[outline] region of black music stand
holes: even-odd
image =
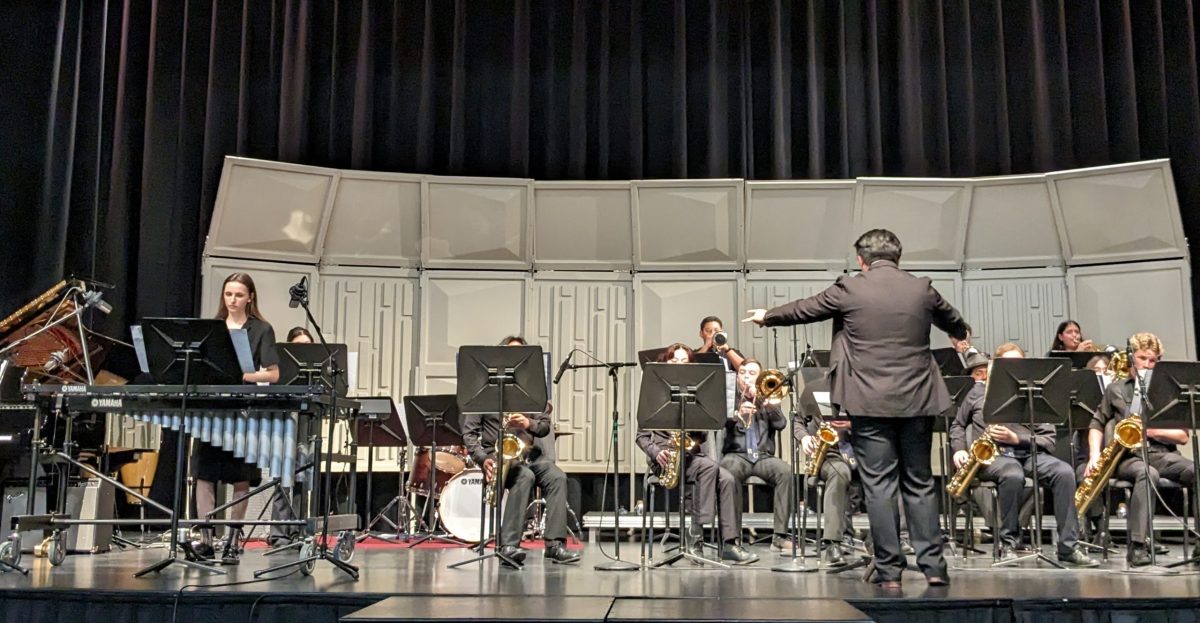
[[[717,430],[723,427],[726,419],[725,367],[717,364],[680,364],[650,363],[645,365],[640,392],[637,418],[640,430],[660,430],[676,432],[680,435],[681,447],[676,457],[680,491],[679,526],[685,530],[686,522],[687,479],[685,469],[686,442],[683,436],[694,430]],[[655,568],[668,565],[685,558],[697,564],[712,564],[722,568],[730,568],[727,564],[692,553],[687,547],[680,547],[675,554],[655,564]]]
[[[1099,376],[1089,369],[1084,368],[1070,371],[1070,398],[1068,427],[1071,431],[1068,436],[1070,448],[1072,470],[1078,475],[1079,432],[1086,434],[1102,400],[1103,390]],[[1102,552],[1117,553],[1102,542],[1094,543],[1080,539],[1079,543],[1090,550]],[[1081,533],[1086,532],[1087,524],[1086,513],[1080,513],[1078,519]]]
[[[427,448],[429,464],[425,501],[421,515],[426,528],[417,540],[409,544],[410,548],[430,540],[460,545],[466,544],[446,533],[438,533],[438,526],[440,521],[438,505],[434,501],[436,494],[436,453],[439,446],[463,444],[461,415],[455,394],[440,395],[406,396],[402,399],[413,446]],[[402,497],[408,493],[403,489],[397,494]]]
[[[1087,368],[1088,362],[1095,357],[1100,356],[1108,358],[1108,354],[1102,351],[1056,351],[1048,352],[1047,357],[1052,358],[1058,358],[1070,360],[1073,369],[1079,370]]]
[[[147,361],[154,380],[161,384],[181,384],[180,418],[186,417],[189,386],[193,384],[225,384],[240,383],[243,375],[226,322],[216,319],[146,318],[141,322]],[[219,574],[223,571],[197,561],[178,557],[179,537],[179,522],[183,512],[183,492],[188,468],[187,435],[184,427],[180,425],[177,437],[174,491],[170,526],[171,542],[165,558],[135,573],[133,577],[141,577],[152,572],[159,572],[174,563]],[[188,543],[186,548],[192,556],[197,558]]]
[[[457,360],[457,402],[462,413],[476,413],[498,417],[499,429],[493,449],[496,473],[489,486],[494,487],[494,500],[492,533],[495,543],[494,551],[449,566],[454,568],[496,557],[512,568],[522,569],[522,565],[501,553],[502,516],[504,485],[500,480],[504,413],[544,413],[547,405],[545,365],[541,346],[517,346],[464,346],[459,349]],[[481,532],[481,545],[487,541]]]
[[[1200,450],[1197,446],[1197,401],[1200,397],[1200,362],[1159,361],[1153,369],[1143,412],[1150,414],[1143,418],[1143,440],[1145,440],[1145,429],[1153,422],[1156,428],[1184,428],[1190,431],[1191,451],[1194,470],[1200,469]],[[1189,552],[1184,552],[1185,559],[1165,566],[1169,568],[1191,564],[1200,563],[1200,557],[1195,556],[1187,557]],[[1194,474],[1192,505],[1194,516],[1200,517],[1200,511],[1196,510],[1198,498],[1194,497],[1200,489]],[[1154,557],[1153,533],[1151,529],[1150,555]],[[1153,518],[1153,497],[1148,505]]]
[[[368,538],[374,538],[385,541],[403,540],[401,536],[407,537],[409,510],[405,493],[406,485],[405,466],[408,442],[395,402],[389,395],[377,397],[360,397],[355,399],[360,403],[360,417],[357,421],[357,438],[366,438],[368,451],[366,495],[367,514],[369,518],[373,496],[373,478],[374,448],[379,447],[400,447],[402,454],[401,464],[397,466],[400,477],[398,494],[377,514],[372,518],[358,537],[359,542]],[[372,530],[373,526],[380,521],[386,522],[396,531],[395,535],[388,535]],[[386,515],[396,505],[400,506],[396,519],[404,523],[392,522]],[[376,441],[375,435],[377,428],[385,435],[381,441]]]
[[[328,344],[328,348],[318,343],[277,343],[275,347],[278,355],[280,376],[277,385],[303,385],[308,386],[319,385],[332,390],[332,394],[343,398],[347,396],[348,379],[340,371],[347,370],[347,345],[340,343]],[[335,378],[334,369],[339,371]]]
[[[956,377],[964,375],[965,371],[963,354],[958,352],[955,348],[949,347],[930,350],[944,378],[945,377]]]
[[[996,562],[993,566],[1012,565],[1028,559],[1045,562],[1060,569],[1065,567],[1042,552],[1042,525],[1041,484],[1038,478],[1035,426],[1039,424],[1061,425],[1066,423],[1069,409],[1071,387],[1068,362],[1058,359],[997,358],[993,360],[983,406],[984,421],[989,424],[1022,424],[1028,427],[1031,435],[1030,451],[1033,486],[1035,529],[1033,542],[1034,552],[1011,560]],[[1019,512],[1019,509],[1006,509],[1005,512]]]

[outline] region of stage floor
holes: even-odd
[[[606,561],[597,543],[582,544],[583,560],[577,565],[553,565],[541,558],[541,549],[530,549],[524,570],[503,569],[493,560],[453,570],[448,565],[472,557],[472,551],[454,548],[416,548],[381,543],[358,547],[353,561],[362,571],[358,582],[322,561],[309,578],[297,573],[250,584],[256,570],[295,559],[295,554],[283,553],[264,558],[262,549],[249,549],[239,566],[223,567],[229,574],[220,576],[174,566],[161,573],[135,580],[135,571],[163,557],[165,549],[147,549],[95,555],[71,555],[60,568],[26,555],[22,562],[32,570],[28,577],[12,572],[0,574],[1,614],[22,616],[13,606],[39,599],[59,602],[70,594],[108,595],[117,601],[170,604],[182,593],[181,609],[199,601],[241,603],[269,594],[269,603],[258,604],[260,621],[274,619],[266,614],[272,604],[334,604],[340,616],[393,595],[416,595],[457,597],[537,595],[547,597],[774,599],[842,599],[878,620],[904,620],[904,612],[943,612],[958,621],[974,619],[965,613],[978,610],[981,620],[1010,620],[994,613],[1045,609],[1194,609],[1200,592],[1200,574],[1189,572],[1163,577],[1121,573],[1125,562],[1119,556],[1100,569],[1062,571],[1028,562],[1011,570],[990,568],[990,558],[951,559],[952,583],[949,588],[929,588],[919,572],[906,572],[902,591],[887,591],[860,581],[861,569],[834,576],[823,571],[797,574],[770,571],[782,556],[763,546],[752,548],[762,559],[753,565],[723,570],[678,562],[675,567],[619,572],[594,571],[593,565]],[[468,620],[472,601],[462,600],[462,609],[445,612],[446,619]],[[637,560],[637,546],[622,545],[623,559]],[[1178,551],[1164,561],[1180,560]]]

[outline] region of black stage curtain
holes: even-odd
[[[110,329],[147,314],[196,314],[200,254],[225,154],[357,169],[558,179],[702,178],[803,179],[873,175],[964,176],[1035,172],[1161,157],[1172,158],[1187,234],[1200,240],[1200,112],[1195,3],[1187,0],[1034,0],[684,1],[576,0],[446,1],[371,0],[9,0],[0,7],[0,67],[7,78],[0,100],[0,207],[2,211],[0,309],[11,309],[70,271],[117,284]]]

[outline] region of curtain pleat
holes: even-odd
[[[140,315],[196,313],[198,267],[225,154],[334,167],[420,173],[570,179],[706,178],[811,179],[869,176],[980,176],[1044,171],[1160,157],[1171,157],[1188,238],[1200,241],[1200,89],[1194,0],[853,0],[835,3],[816,0],[721,1],[541,0],[435,2],[431,0],[110,0],[103,2],[12,3],[0,27],[0,64],[15,78],[0,115],[0,136],[10,148],[0,164],[0,210],[22,216],[0,234],[0,259],[34,266],[30,274],[0,281],[0,310],[14,307],[68,273],[89,274],[118,285],[112,325],[119,328]]]

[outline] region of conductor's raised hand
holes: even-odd
[[[742,322],[752,322],[759,326],[763,326],[765,321],[765,315],[767,310],[763,309],[751,309],[747,311],[750,315],[742,320]]]

